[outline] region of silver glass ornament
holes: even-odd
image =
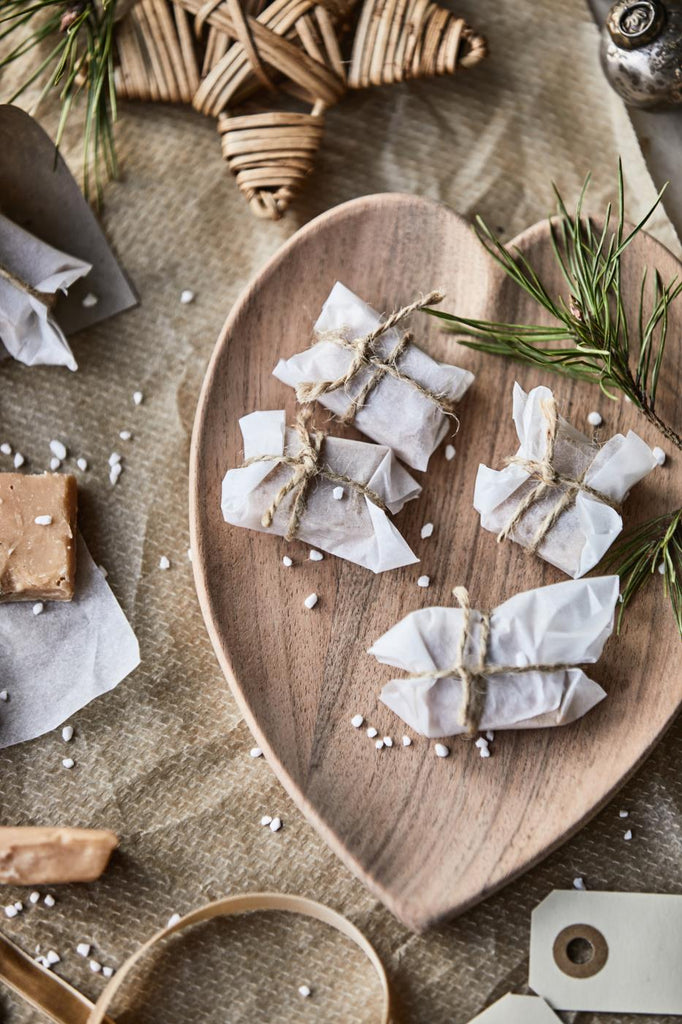
[[[607,79],[628,105],[650,108],[682,103],[682,2],[678,0],[619,0],[611,8],[602,32],[601,49],[601,60]]]

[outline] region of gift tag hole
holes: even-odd
[[[604,966],[608,957],[608,945],[603,935],[595,928],[589,925],[578,924],[565,927],[556,937],[553,947],[553,953],[556,964],[563,973],[574,978],[589,978],[598,973]]]

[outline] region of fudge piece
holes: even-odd
[[[76,538],[77,486],[74,476],[59,474],[25,475],[14,473],[0,473],[0,603],[12,601],[70,601],[74,595],[76,567]]]
[[[22,885],[54,884],[81,881],[91,881],[99,877],[106,867],[112,851],[118,844],[118,838],[112,831],[99,829],[61,828],[28,826],[24,827],[0,827],[0,883]]]

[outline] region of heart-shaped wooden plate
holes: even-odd
[[[408,504],[395,520],[422,563],[378,576],[332,556],[310,563],[306,546],[226,525],[219,510],[222,475],[242,460],[238,418],[251,410],[286,408],[291,422],[295,413],[294,393],[271,376],[276,361],[306,347],[322,303],[337,278],[379,309],[388,311],[437,286],[448,294],[442,307],[467,315],[529,323],[539,316],[482,249],[468,224],[446,207],[426,199],[390,194],[355,199],[315,219],[284,245],[236,303],[216,345],[199,402],[192,445],[190,496],[193,558],[199,599],[216,654],[253,734],[284,787],[337,854],[405,924],[416,931],[467,908],[541,859],[593,815],[641,762],[677,712],[682,696],[679,638],[658,576],[630,608],[622,636],[611,639],[592,675],[608,690],[608,698],[580,722],[564,728],[498,733],[491,758],[483,761],[472,743],[454,740],[450,758],[436,758],[432,743],[418,737],[410,748],[401,746],[402,724],[377,699],[392,670],[365,654],[372,642],[413,608],[450,602],[454,585],[466,584],[476,607],[493,607],[514,593],[566,578],[510,541],[502,545],[481,528],[471,502],[478,463],[496,467],[518,447],[510,414],[514,379],[528,389],[542,382],[554,388],[563,415],[585,430],[587,413],[597,407],[604,415],[603,437],[632,426],[652,445],[661,440],[626,402],[605,400],[595,388],[463,348],[441,331],[439,322],[422,314],[414,325],[418,342],[435,356],[471,368],[478,377],[461,405],[456,459],[446,462],[442,448],[432,458],[421,499]],[[627,524],[682,503],[675,463],[655,471],[635,489],[626,507]],[[682,271],[669,252],[644,234],[632,246],[623,284],[636,305],[641,264],[656,265],[666,281]],[[674,421],[682,375],[681,310],[672,317],[661,413]],[[514,240],[560,289],[544,224],[535,226]],[[382,751],[349,721],[358,713],[397,743]],[[312,613],[302,603],[312,590],[321,598]],[[420,540],[421,525],[434,522],[433,537]],[[432,578],[428,590],[416,587],[422,573]],[[289,570],[281,562],[287,551],[295,561]],[[345,433],[339,424],[328,423],[331,433]]]

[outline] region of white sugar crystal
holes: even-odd
[[[168,928],[172,927],[180,921],[181,917],[179,913],[175,912],[169,918],[166,925]]]
[[[430,576],[424,575],[419,577],[417,581],[417,585],[422,588],[427,588],[430,584]]]
[[[29,902],[34,905],[38,903],[40,899],[40,893],[37,891],[32,891],[29,896]]]
[[[664,465],[666,458],[666,454],[663,449],[656,445],[652,450],[652,454],[656,462],[660,466]]]
[[[98,296],[93,293],[88,293],[82,300],[82,306],[85,308],[92,308],[98,304],[99,300]]]
[[[308,998],[311,994],[311,990],[309,986],[304,984],[304,985],[299,986],[298,991],[300,995],[304,998]]]
[[[445,745],[441,743],[436,743],[434,748],[436,756],[443,758],[448,757],[450,753],[450,749]]]
[[[32,607],[33,616],[37,616],[43,613],[44,609],[44,602],[35,602]]]
[[[447,461],[451,461],[454,459],[456,452],[454,446],[451,444],[447,444],[445,448],[445,457]]]
[[[622,820],[629,817],[629,811],[622,809],[619,812],[619,816]]]
[[[50,894],[45,895],[43,902],[46,907],[52,908],[55,904],[55,897]]]
[[[181,304],[189,304],[193,302],[195,297],[195,293],[192,290],[186,289],[181,292],[180,299]]]
[[[170,561],[167,556],[164,555],[159,558],[159,569],[164,570],[168,570],[170,567]]]
[[[294,564],[290,556],[286,555],[282,557],[282,562],[285,567],[290,567]]]
[[[0,692],[0,701],[7,702],[9,698],[9,695],[7,690],[3,690],[1,691]]]
[[[490,752],[487,739],[483,737],[479,737],[475,742],[476,747],[479,749],[481,758],[485,758],[490,757]]]
[[[62,738],[66,743],[72,740],[74,734],[74,730],[71,725],[67,725],[62,728]]]
[[[65,445],[60,440],[50,440],[49,447],[53,455],[63,461],[67,456],[67,450]]]
[[[430,538],[433,534],[434,530],[434,523],[428,522],[422,526],[421,531],[421,538],[426,539]]]
[[[108,459],[109,466],[113,468],[115,465],[120,464],[122,456],[119,453],[114,451],[111,454]]]
[[[52,515],[43,514],[45,515],[39,515],[34,518],[35,525],[48,526],[52,524]]]
[[[603,419],[599,412],[593,411],[588,414],[587,419],[588,423],[592,426],[597,427],[603,423]]]
[[[318,595],[314,592],[306,597],[304,601],[305,607],[310,610],[314,608],[318,602]]]
[[[315,549],[312,549],[309,554],[309,559],[312,561],[319,561],[323,560],[324,556],[321,552]]]
[[[335,500],[342,500],[344,496],[345,492],[343,486],[335,486],[332,493]]]
[[[629,841],[633,838],[633,833],[630,829],[625,832],[623,836],[624,840]]]
[[[91,949],[91,945],[84,942],[82,942],[77,945],[76,949],[76,953],[80,956],[85,958],[89,957]]]
[[[100,963],[92,958],[89,963],[90,970],[94,973],[100,973],[102,968]]]
[[[577,877],[573,879],[573,885],[574,889],[584,891],[586,890],[585,880],[581,877]]]
[[[268,815],[264,815],[260,820],[260,824],[263,826],[269,826],[272,821],[272,817]]]
[[[138,406],[143,402],[144,398],[143,393],[139,390],[134,392],[132,397],[135,405]]]
[[[281,819],[278,817],[273,817],[270,823],[269,822],[269,827],[272,832],[277,832],[283,827]]]
[[[377,729],[371,726],[367,728],[366,733],[369,738],[375,738],[378,734]]]
[[[393,745],[393,741],[391,737],[389,736],[384,736],[383,739],[384,745],[390,749]]]
[[[360,728],[364,723],[364,717],[360,714],[355,714],[351,719],[351,723],[354,728]]]
[[[125,441],[130,441],[132,438],[132,434],[130,430],[123,429],[119,433],[119,438]]]
[[[50,460],[49,467],[52,472],[58,471],[62,464],[60,459],[53,456]]]
[[[75,763],[73,759],[69,757],[62,760],[62,764],[65,769],[71,769],[74,767]]]
[[[405,735],[403,735],[402,739],[402,743],[404,747],[407,747],[412,745],[412,740],[409,736]]]
[[[13,904],[5,906],[4,910],[5,914],[8,918],[13,918],[17,916],[17,911]]]
[[[380,750],[383,749],[384,745],[384,740],[380,738],[375,741],[375,745],[376,749]]]
[[[59,962],[61,958],[55,950],[49,950],[47,953],[45,958],[50,965],[51,966]]]
[[[18,913],[22,912],[24,908],[24,904],[20,901],[16,901],[14,905],[14,906]]]
[[[14,457],[13,463],[15,468],[20,468],[24,465],[25,459],[21,453],[17,452]]]
[[[110,966],[104,966],[102,969],[102,973],[105,978],[111,978],[115,972],[114,968]]]
[[[254,747],[250,749],[250,756],[253,758],[258,758],[263,756],[263,750],[259,747]]]
[[[5,455],[12,455],[12,448],[10,444],[5,442],[0,445],[0,452]]]

